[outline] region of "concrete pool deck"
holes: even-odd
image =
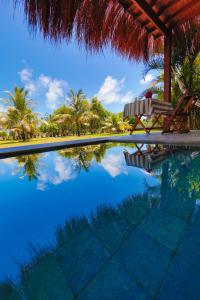
[[[76,147],[109,142],[121,143],[156,144],[161,144],[181,146],[192,147],[200,147],[200,130],[198,131],[193,131],[189,133],[185,134],[176,134],[178,133],[170,134],[153,133],[151,134],[137,134],[122,136],[93,138],[68,141],[63,142],[47,143],[35,145],[19,146],[7,148],[0,148],[0,158],[4,158],[22,155],[37,153],[51,151],[66,148]]]

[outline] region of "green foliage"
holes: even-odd
[[[7,109],[6,113],[1,113],[0,118],[0,130],[1,128],[0,137],[2,139],[6,139],[8,134],[15,139],[23,139],[24,141],[35,136],[51,137],[72,135],[76,135],[78,136],[90,133],[90,134],[105,133],[120,133],[129,130],[129,126],[128,122],[123,122],[123,118],[122,113],[114,114],[106,110],[100,101],[95,97],[88,101],[82,90],[75,92],[71,89],[67,98],[66,96],[67,102],[55,110],[51,115],[47,115],[39,119],[33,111],[31,107],[32,101],[28,99],[28,92],[22,88],[15,87],[13,93],[7,92],[9,99],[3,100],[7,105]]]
[[[192,94],[196,94],[200,95],[200,41],[198,36],[199,34],[199,24],[197,23],[188,22],[186,30],[180,30],[176,33],[176,37],[173,41],[172,54],[172,60],[171,58],[172,66],[172,103],[175,105],[180,97],[186,92]],[[147,89],[152,89],[155,97],[162,100],[163,98],[163,85],[164,77],[163,71],[164,65],[163,58],[163,54],[159,54],[161,55],[152,56],[146,64],[144,71],[144,76],[150,71],[155,70],[159,72],[157,78],[150,85]],[[146,90],[142,94],[144,97]]]
[[[28,96],[28,91],[27,91],[22,88],[15,87],[13,93],[9,92],[6,92],[8,96],[8,99],[3,99],[4,103],[6,103],[7,107],[7,111],[5,117],[4,127],[10,131],[13,136],[26,140],[28,137],[32,137],[34,135],[37,123],[37,118],[31,107],[31,100],[27,98]]]
[[[114,114],[108,111],[104,108],[102,104],[96,97],[92,98],[90,103],[87,99],[85,95],[81,89],[76,93],[71,90],[68,96],[68,105],[63,105],[59,108],[54,111],[52,115],[47,118],[45,122],[48,123],[53,122],[57,124],[59,129],[59,135],[63,136],[64,135],[74,134],[78,135],[90,133],[93,134],[104,132],[122,132],[128,130],[128,123],[123,122],[123,118],[122,113]],[[44,133],[45,131],[48,132],[48,125],[41,124],[40,130]]]

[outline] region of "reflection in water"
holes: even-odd
[[[30,180],[30,181],[35,179],[35,181],[38,177],[39,162],[43,154],[33,154],[31,155],[21,156],[14,158],[10,158],[4,159],[0,161],[1,170],[0,175],[4,175],[8,172],[10,172],[10,174],[14,176],[19,175],[19,178],[22,179],[26,177]]]
[[[58,152],[60,156],[65,158],[70,159],[73,161],[74,168],[76,172],[80,173],[81,170],[88,172],[92,161],[94,158],[97,163],[101,163],[103,157],[104,157],[109,146],[105,144],[102,144],[98,145],[93,145],[85,147],[80,147],[70,148],[59,151]]]
[[[11,160],[15,169],[17,164],[22,168],[23,178],[27,175],[28,179],[37,179],[37,188],[42,184],[40,190],[44,191],[48,183],[55,186],[76,178],[81,181],[81,170],[87,175],[90,170],[97,181],[105,172],[113,181],[121,175],[123,179],[120,183],[123,191],[123,196],[118,203],[97,206],[93,213],[90,206],[90,213],[68,219],[64,225],[55,229],[55,238],[51,245],[46,247],[32,247],[31,257],[28,263],[23,263],[20,269],[20,281],[17,285],[9,282],[0,284],[0,299],[71,299],[75,296],[79,299],[124,299],[133,299],[137,294],[137,299],[150,299],[155,297],[160,290],[160,286],[169,270],[168,265],[173,264],[170,257],[176,257],[179,252],[179,244],[192,224],[200,224],[199,200],[200,196],[200,156],[198,151],[173,151],[164,147],[156,148],[150,154],[147,148],[142,152],[134,154],[134,149],[125,145],[117,150],[111,143],[80,148],[65,149],[52,156],[53,167],[44,166],[45,154],[41,155],[27,156]],[[139,174],[143,174],[143,189],[134,191],[134,186],[139,178]],[[147,166],[146,171],[152,173],[137,173],[139,168]],[[142,156],[148,160],[148,164],[141,164]],[[133,193],[130,192],[130,184],[129,177],[132,181],[133,187]],[[125,159],[123,165],[123,147],[129,150],[124,152]],[[149,176],[156,178],[153,184],[149,180]],[[109,288],[112,284],[114,277],[115,289]],[[194,247],[198,247],[197,241],[194,236]],[[187,261],[193,260],[187,252]],[[115,196],[115,189],[110,192]],[[99,173],[99,166],[101,166],[101,172]],[[183,252],[181,258],[185,259]],[[156,260],[159,254],[160,260]],[[178,279],[180,274],[176,274]],[[117,185],[112,186],[116,189]],[[128,193],[124,192],[127,188]],[[172,297],[171,293],[168,298]],[[136,174],[136,178],[132,175]]]
[[[23,169],[23,173],[22,177],[27,176],[29,180],[37,179],[38,174],[37,170],[39,166],[39,159],[41,156],[41,154],[31,154],[33,155],[24,156],[20,156],[16,158],[19,168],[21,168]]]

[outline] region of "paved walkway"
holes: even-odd
[[[130,135],[128,136],[114,137],[110,138],[110,141],[131,143],[135,143],[156,144],[169,144],[187,146],[200,146],[200,131],[192,131],[192,132],[185,134],[176,134],[178,133],[170,134],[163,134],[159,133],[145,134]]]
[[[94,144],[111,142],[128,143],[133,143],[156,144],[169,144],[185,146],[200,146],[200,131],[194,131],[187,134],[176,134],[178,133],[170,134],[153,133],[151,134],[136,134],[124,136],[108,137],[85,139],[62,142],[48,143],[36,145],[20,146],[8,148],[4,148],[0,149],[0,158],[3,158],[15,156],[36,153],[50,151],[66,148],[82,146]]]

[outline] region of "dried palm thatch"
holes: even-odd
[[[123,56],[125,56],[129,59],[133,58],[137,60],[145,59],[160,48],[162,44],[162,37],[155,39],[149,35],[147,31],[124,7],[118,0],[22,0],[25,8],[25,12],[28,22],[33,30],[40,30],[45,38],[58,42],[64,40],[68,42],[74,36],[77,40],[79,44],[84,44],[87,50],[94,52],[102,50],[104,46],[109,45],[116,51]]]
[[[102,50],[106,45],[110,45],[116,52],[130,59],[143,60],[147,60],[150,55],[159,52],[163,44],[163,36],[150,33],[152,28],[144,25],[145,22],[149,24],[149,21],[144,19],[142,23],[138,21],[138,14],[136,15],[130,11],[130,2],[127,8],[128,1],[122,0],[21,0],[25,8],[25,12],[28,22],[33,30],[39,29],[42,33],[44,38],[48,38],[56,42],[64,40],[69,42],[74,35],[79,44],[84,44],[87,50],[94,52]]]

